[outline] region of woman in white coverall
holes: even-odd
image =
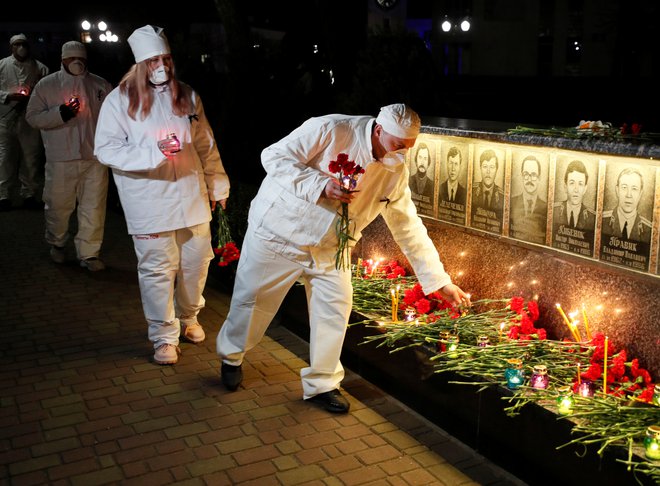
[[[310,119],[283,139],[262,151],[262,162],[267,174],[250,208],[248,228],[241,253],[229,313],[217,336],[217,351],[222,361],[221,376],[225,387],[234,391],[242,381],[241,364],[246,353],[260,341],[291,286],[300,278],[305,284],[308,302],[310,329],[310,366],[301,370],[303,397],[333,413],[347,413],[350,405],[337,389],[344,376],[340,355],[352,304],[351,271],[335,269],[335,256],[338,246],[335,226],[341,201],[349,203],[349,215],[355,226],[355,241],[360,239],[362,230],[380,214],[415,271],[426,294],[439,290],[454,304],[470,304],[469,296],[452,283],[441,262],[437,251],[416,211],[408,186],[409,172],[404,161],[404,152],[414,145],[420,126],[419,116],[404,104],[393,104],[382,108],[377,118],[366,116],[331,115]],[[342,152],[365,169],[353,194],[342,191],[328,164]]]
[[[138,261],[138,275],[144,313],[148,324],[148,336],[155,348],[154,361],[159,364],[172,364],[178,361],[180,336],[194,343],[203,342],[206,333],[196,319],[205,302],[202,294],[206,281],[209,263],[213,257],[210,229],[211,212],[217,201],[225,208],[230,185],[200,99],[192,89],[176,79],[168,42],[161,28],[147,25],[134,31],[127,39],[137,61],[106,99],[100,112],[95,139],[95,152],[100,162],[111,167],[127,223],[128,231],[132,236]],[[167,137],[174,133],[179,141]]]
[[[103,270],[105,266],[99,257],[104,231],[108,182],[108,168],[97,161],[93,154],[96,123],[102,103],[113,86],[106,80],[87,71],[87,54],[83,43],[70,41],[62,45],[62,66],[60,70],[41,79],[34,89],[26,111],[26,120],[34,127],[40,129],[46,153],[46,160],[44,193],[45,239],[51,245],[50,254],[54,262],[63,263],[65,259],[64,247],[69,237],[69,221],[77,203],[78,229],[74,240],[77,257],[81,265],[91,271]]]

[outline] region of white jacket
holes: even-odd
[[[19,102],[12,102],[6,103],[6,99],[9,94],[17,93],[21,86],[29,87],[30,92],[40,79],[50,73],[48,67],[36,59],[30,58],[22,62],[17,60],[13,55],[0,60],[0,123],[7,124],[11,121],[17,118],[22,110],[17,110],[16,106]]]
[[[337,176],[329,172],[329,163],[337,158],[338,153],[346,153],[348,158],[365,169],[358,183],[358,192],[349,206],[349,215],[355,226],[354,239],[360,240],[362,230],[378,216],[382,215],[395,240],[411,264],[426,293],[440,289],[452,281],[445,271],[437,251],[416,211],[408,185],[409,172],[404,162],[386,163],[375,161],[372,156],[371,133],[374,117],[330,115],[310,119],[283,139],[262,151],[262,163],[267,175],[250,207],[249,222],[253,230],[286,257],[294,259],[303,251],[308,251],[317,259],[322,257],[325,265],[334,264],[334,253],[337,247],[335,228],[341,203],[321,197],[328,180]],[[319,247],[324,248],[331,251],[319,251]]]
[[[26,120],[32,126],[41,130],[47,162],[56,162],[76,160],[94,160],[93,146],[97,119],[103,102],[112,89],[112,85],[104,79],[88,72],[78,76],[71,75],[63,69],[41,79],[35,87],[26,110]],[[81,106],[76,116],[65,123],[62,119],[59,107],[75,95],[79,99]]]
[[[122,94],[118,86],[107,97],[101,109],[95,137],[95,153],[100,162],[112,168],[115,181],[127,222],[129,234],[149,234],[189,227],[211,221],[209,199],[220,200],[228,197],[230,185],[219,154],[212,130],[205,115],[201,99],[193,92],[195,112],[181,117],[173,114],[170,89],[166,86],[154,89],[154,102],[149,116],[144,121],[138,108],[135,121],[128,116],[128,97]],[[174,132],[181,143],[181,151],[168,160],[159,149],[156,143]],[[184,84],[182,89],[192,89]]]

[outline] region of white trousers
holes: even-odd
[[[0,120],[0,199],[9,199],[13,196],[12,190],[17,178],[20,183],[20,196],[24,198],[29,197],[41,197],[40,191],[43,180],[43,169],[44,165],[43,146],[40,131],[30,126],[27,122],[23,113],[16,116],[12,113]]]
[[[245,353],[257,345],[262,338],[290,288],[300,279],[305,285],[309,315],[310,335],[310,366],[301,370],[303,393],[305,399],[338,387],[344,376],[344,369],[340,362],[340,356],[352,305],[352,288],[349,271],[339,271],[334,268],[317,269],[310,259],[307,264],[287,259],[271,249],[266,242],[248,230],[241,252],[229,313],[217,337],[217,353],[224,362],[238,366],[243,360]]]
[[[213,257],[211,241],[210,225],[206,223],[187,228],[147,235],[133,235],[134,245],[138,261],[138,277],[144,314],[148,324],[148,337],[153,343],[155,349],[164,344],[179,345],[181,324],[188,325],[196,323],[199,311],[204,307],[205,301],[202,295],[206,282],[209,264]]]
[[[43,197],[45,205],[44,211],[46,227],[45,238],[49,244],[63,247],[69,238],[69,225],[71,214],[77,209],[78,230],[74,238],[74,242],[78,259],[85,259],[99,256],[104,233],[108,184],[108,168],[94,160],[77,160],[62,162],[47,162],[45,170],[45,183]]]

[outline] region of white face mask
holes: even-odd
[[[150,73],[150,80],[152,84],[159,85],[165,83],[169,80],[169,73],[165,66],[161,65]]]
[[[394,151],[388,152],[383,156],[382,161],[385,166],[395,166],[404,163],[406,155],[408,149],[401,149]]]
[[[76,60],[74,61],[73,61],[68,65],[68,69],[71,74],[75,76],[81,75],[85,72],[86,68],[85,64],[82,61]]]
[[[16,54],[19,56],[24,58],[27,57],[29,50],[28,52],[28,48],[22,45],[16,49]]]

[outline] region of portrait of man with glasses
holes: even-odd
[[[525,155],[520,166],[519,177],[515,177],[516,171],[513,169],[512,188],[511,194],[515,194],[517,190],[521,192],[511,197],[510,212],[510,237],[538,244],[544,244],[546,239],[547,209],[547,192],[548,188],[547,161],[543,165],[537,155]],[[515,154],[514,156],[514,168],[515,166]]]

